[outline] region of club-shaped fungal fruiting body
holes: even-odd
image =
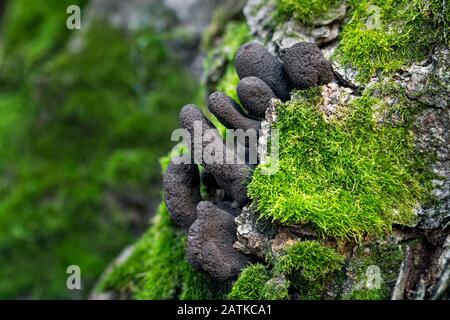
[[[224,159],[216,163],[206,162],[194,148],[199,144],[203,150],[212,141],[225,149],[224,139],[196,105],[186,105],[180,111],[180,125],[189,132],[191,139],[190,146],[192,164],[170,164],[165,174],[164,180],[166,205],[173,221],[188,233],[188,240],[186,254],[189,262],[194,268],[207,272],[216,279],[227,280],[235,278],[241,269],[251,262],[251,258],[233,247],[236,237],[236,225],[234,219],[249,201],[246,188],[251,178],[253,166],[241,161],[235,161],[231,164]],[[236,91],[242,106],[224,93],[216,92],[211,94],[207,101],[208,109],[227,129],[258,130],[272,99],[289,100],[291,89],[302,89],[325,84],[333,80],[333,71],[330,63],[326,60],[321,51],[315,44],[302,42],[281,51],[281,60],[271,54],[261,45],[255,42],[242,45],[237,54],[235,66],[240,81]],[[222,189],[231,202],[220,200],[202,201],[200,194],[200,177],[197,163],[205,169],[202,179],[209,189]],[[213,136],[205,140],[203,136],[195,137],[195,125],[200,125],[202,133],[213,132]],[[231,153],[235,159],[239,155]]]

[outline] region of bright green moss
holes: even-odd
[[[359,239],[365,235],[377,235],[390,230],[394,222],[408,224],[414,220],[413,209],[425,193],[422,183],[426,178],[416,170],[420,163],[414,152],[412,135],[408,120],[408,105],[399,104],[389,108],[383,100],[368,92],[351,103],[345,119],[337,121],[328,121],[317,109],[320,87],[301,92],[297,98],[278,107],[278,120],[275,126],[279,131],[280,150],[279,171],[273,175],[261,175],[261,168],[257,169],[249,186],[249,196],[256,201],[261,217],[280,221],[285,224],[296,224],[311,223],[321,234],[342,238]],[[399,117],[400,124],[379,125],[374,112],[384,108],[388,109]]]
[[[264,298],[264,288],[266,284],[270,279],[270,273],[263,264],[254,264],[242,270],[240,275],[238,279],[233,286],[232,291],[228,294],[228,298],[232,300],[260,300]]]
[[[290,299],[289,291],[292,289],[299,293],[302,299],[306,300],[313,299],[319,299],[332,273],[341,269],[343,262],[343,258],[332,249],[325,246],[316,241],[300,241],[288,247],[283,255],[273,260],[273,268],[269,269],[261,264],[254,264],[241,271],[239,278],[234,284],[232,289],[228,296],[229,299],[240,300],[275,300]]]
[[[279,258],[276,268],[283,274],[292,275],[300,273],[301,277],[309,281],[314,281],[321,278],[330,273],[340,268],[342,264],[343,260],[333,249],[324,246],[316,241],[301,241],[287,248],[286,254]]]
[[[309,24],[318,18],[323,18],[324,14],[336,8],[344,2],[346,1],[341,0],[301,0],[303,1],[295,0],[277,0],[277,15],[285,18],[293,16],[296,19],[302,23]]]
[[[410,62],[424,59],[433,47],[437,44],[448,45],[450,21],[450,6],[443,1],[439,0],[428,1],[420,0],[365,0],[363,1],[351,1],[350,20],[345,24],[342,32],[336,57],[341,63],[355,67],[358,72],[358,80],[365,82],[379,71],[385,74],[390,74]]]
[[[343,262],[343,258],[332,249],[325,246],[316,241],[301,241],[287,248],[286,254],[279,258],[275,266],[276,272],[286,275],[293,285],[299,292],[302,299],[319,299],[330,274],[341,269]]]
[[[228,299],[235,300],[280,300],[289,298],[288,289],[289,282],[276,276],[263,265],[261,264],[254,264],[242,270],[238,279],[234,284],[231,291],[228,295]]]

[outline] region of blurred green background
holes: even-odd
[[[1,2],[0,101],[0,299],[11,298],[84,298],[108,263],[129,243],[148,226],[148,221],[161,197],[159,158],[170,150],[170,132],[177,127],[178,109],[185,104],[196,101],[202,95],[201,86],[182,66],[180,59],[168,45],[168,41],[184,41],[178,31],[168,32],[147,30],[131,32],[113,27],[100,19],[90,19],[88,27],[82,19],[82,30],[69,31],[66,27],[67,5],[79,4],[83,11],[89,4],[87,0],[11,0]],[[71,291],[66,288],[66,267],[73,264],[81,266],[83,291]]]

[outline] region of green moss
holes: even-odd
[[[419,60],[424,59],[433,47],[438,44],[449,45],[450,7],[445,2],[438,0],[429,1],[421,0],[365,0],[363,1],[351,1],[350,21],[345,25],[341,34],[336,57],[341,63],[355,67],[358,72],[358,80],[364,82],[379,72],[390,74],[399,69],[404,65]]]
[[[288,282],[283,278],[277,277],[262,264],[254,264],[242,270],[237,281],[234,284],[231,291],[228,295],[228,299],[235,300],[280,300],[289,298],[288,289]]]
[[[286,280],[285,276],[280,276],[275,274],[265,285],[263,289],[263,296],[265,300],[286,300],[290,298],[289,290],[290,282]]]
[[[348,107],[346,118],[338,121],[329,121],[316,109],[320,101],[320,87],[297,93],[298,97],[292,101],[278,107],[278,119],[275,127],[279,130],[280,150],[280,169],[275,175],[262,175],[258,167],[249,186],[249,194],[252,199],[256,200],[261,217],[279,221],[285,224],[298,224],[311,223],[321,234],[342,238],[359,239],[365,235],[378,235],[390,230],[393,222],[410,223],[415,219],[413,210],[417,202],[427,193],[422,183],[427,179],[418,169],[422,163],[414,153],[413,139],[409,123],[409,106],[400,102],[393,107],[389,107],[382,98],[367,90],[363,96],[355,99]],[[401,119],[398,125],[391,124],[379,125],[374,113],[381,108],[387,108]]]
[[[324,14],[325,14],[331,10],[336,8],[346,1],[338,0],[304,0],[300,1],[296,0],[277,0],[277,16],[284,18],[293,17],[302,23],[308,24],[313,23],[315,19],[319,18],[323,18]]]
[[[232,291],[228,294],[228,298],[234,300],[259,300],[264,298],[264,288],[266,284],[270,279],[271,275],[264,265],[260,264],[254,264],[242,270],[240,275],[238,279],[233,286]]]
[[[160,178],[155,175],[154,168],[148,165],[150,163],[154,165],[157,161],[157,154],[147,150],[125,150],[117,150],[112,154],[105,165],[105,174],[104,172],[105,182],[114,189],[121,189],[128,188],[126,189],[140,188],[151,181]]]
[[[357,289],[359,290],[355,290],[348,296],[344,298],[347,300],[386,300],[384,290],[380,289]]]
[[[332,249],[325,246],[316,241],[301,241],[287,248],[286,254],[279,258],[275,266],[276,272],[286,275],[291,281],[294,286],[300,293],[301,299],[319,299],[330,274],[341,269],[343,262],[343,258]]]
[[[328,12],[332,12],[343,3],[348,3],[347,19],[343,24],[343,29],[340,35],[339,47],[334,58],[342,64],[354,67],[358,71],[357,79],[362,82],[366,82],[371,77],[380,72],[384,74],[391,74],[407,64],[416,61],[424,59],[433,47],[438,44],[448,45],[449,41],[450,21],[450,7],[445,1],[437,0],[365,0],[361,1],[351,0],[309,0],[305,1],[289,0],[278,0],[277,4],[276,15],[284,19],[293,17],[303,24],[310,24],[319,18],[323,18]]]
[[[274,260],[274,266],[271,270],[261,264],[254,264],[241,271],[239,278],[234,284],[232,289],[228,296],[229,299],[242,300],[275,300],[290,299],[289,291],[292,289],[300,293],[301,299],[319,299],[322,294],[331,274],[341,268],[343,263],[343,258],[336,253],[333,249],[326,247],[315,241],[302,241],[294,244],[287,248],[285,254]]]
[[[182,232],[173,230],[175,229],[171,222],[166,208],[163,204],[160,212],[152,230],[154,233],[150,247],[147,247],[148,255],[143,263],[146,267],[141,275],[143,277],[139,289],[134,292],[135,298],[148,300],[161,299],[209,299],[220,296],[220,289],[213,286],[213,282],[207,275],[196,273],[190,266],[185,258],[185,253],[186,237]]]

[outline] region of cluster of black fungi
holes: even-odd
[[[242,207],[248,203],[246,188],[255,166],[246,163],[222,164],[205,163],[202,159],[196,159],[196,153],[191,152],[191,164],[185,164],[172,160],[164,176],[165,202],[172,220],[188,234],[186,256],[193,268],[206,272],[218,280],[228,280],[236,278],[242,268],[252,262],[252,257],[241,252],[233,247],[236,240],[236,230],[235,217],[239,215]],[[237,89],[237,95],[245,110],[235,101],[224,93],[218,92],[212,93],[207,100],[207,106],[211,113],[228,129],[252,129],[259,130],[266,111],[272,99],[278,99],[284,102],[290,99],[291,89],[304,89],[314,86],[326,84],[333,80],[333,71],[331,65],[324,57],[321,51],[315,44],[302,42],[280,52],[281,61],[255,41],[242,45],[237,53],[235,67],[240,80]],[[215,127],[196,105],[186,105],[180,111],[180,125],[194,137],[194,122],[201,123],[202,132]],[[211,189],[221,189],[225,195],[220,201],[203,201],[200,192],[200,183]],[[201,176],[196,162],[201,164],[204,169]],[[223,141],[218,135],[217,141]]]

